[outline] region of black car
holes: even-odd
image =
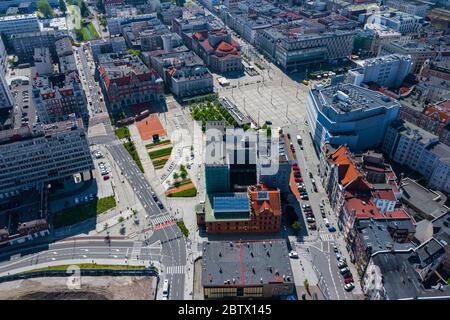
[[[165,208],[164,207],[162,203],[161,202],[157,202],[158,207],[161,209]]]
[[[267,125],[272,125],[272,121],[268,120],[265,122]]]

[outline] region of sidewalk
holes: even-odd
[[[130,133],[131,138],[135,145],[144,170],[144,176],[155,192],[159,195],[164,194],[165,190],[161,183],[159,181],[158,176],[154,168],[145,146],[145,144],[142,140],[138,130],[135,124],[131,124],[133,125],[128,126]]]

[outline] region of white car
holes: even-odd
[[[352,282],[347,284],[344,286],[344,288],[346,291],[350,291],[354,289],[354,285]]]
[[[330,227],[328,226],[330,225],[328,220],[326,217],[324,220],[326,227]]]
[[[290,251],[292,252],[289,252],[289,257],[292,258],[298,258],[298,253],[294,251]]]

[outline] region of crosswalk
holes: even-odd
[[[133,246],[131,254],[131,259],[138,259],[139,255],[140,255],[142,246],[142,242],[138,241],[135,241],[133,244]]]
[[[156,230],[167,227],[168,226],[176,223],[176,221],[173,217],[168,214],[165,214],[154,217],[152,217],[152,223],[154,227],[154,230]]]
[[[320,237],[322,241],[334,241],[334,237],[333,234],[332,234],[326,233],[328,234],[320,234]]]
[[[166,269],[166,274],[184,274],[186,269],[184,265],[182,266],[167,266]]]

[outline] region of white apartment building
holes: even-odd
[[[0,192],[4,197],[19,190],[32,188],[42,183],[71,178],[75,174],[90,171],[94,169],[91,155],[82,121],[78,119],[73,119],[48,125],[39,124],[33,128],[29,127],[0,131]]]
[[[170,88],[172,92],[176,97],[181,98],[199,95],[202,95],[214,92],[213,77],[207,68],[203,66],[197,66],[195,67],[189,67],[175,68],[169,69],[170,79]]]
[[[50,54],[50,50],[47,48],[35,48],[33,57],[36,73],[40,75],[50,75],[52,72],[52,62]]]
[[[36,32],[40,31],[40,26],[36,14],[23,14],[25,15],[20,15],[6,16],[0,17],[0,34],[4,34],[6,36],[15,35],[13,34],[32,32]]]
[[[408,167],[418,172],[426,178],[428,182],[428,187],[444,191],[445,192],[450,192],[450,146],[440,143],[438,137],[412,124],[402,120],[399,120],[389,126],[386,132],[382,148],[385,153],[395,162]]]
[[[421,17],[425,17],[428,9],[431,8],[429,4],[424,2],[412,0],[385,0],[385,4],[391,8],[393,8],[409,14]]]
[[[410,72],[412,64],[411,57],[397,54],[388,55],[364,60],[354,61],[359,67],[351,70],[348,72],[349,80],[352,84],[359,85],[362,83],[374,82],[383,87],[390,88],[396,88],[400,86],[407,75]]]
[[[328,62],[348,57],[352,54],[354,32],[350,31],[336,31],[334,32],[328,32],[312,34],[303,34],[295,36],[283,37],[276,46],[275,53],[275,60],[284,70],[291,70],[306,64],[324,62]]]
[[[424,18],[417,16],[411,15],[407,13],[403,12],[387,12],[389,13],[384,13],[376,15],[377,18],[374,20],[378,23],[396,31],[401,33],[403,35],[414,33],[418,32],[422,26],[424,22]]]
[[[7,66],[7,54],[3,42],[0,37],[0,111],[3,110],[12,108],[14,104],[14,100],[11,93],[5,77]]]

